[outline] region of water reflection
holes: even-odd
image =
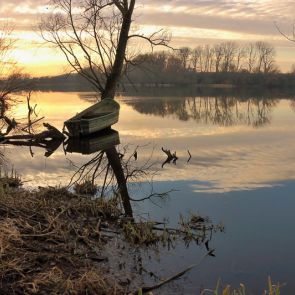
[[[218,233],[224,232],[224,228],[222,224],[215,225],[210,219],[202,217],[198,215],[184,216],[180,218],[179,228],[167,227],[167,222],[156,222],[144,223],[139,219],[134,216],[134,210],[128,188],[127,181],[131,179],[141,171],[145,175],[149,172],[135,167],[131,172],[127,169],[129,161],[132,159],[136,161],[138,157],[138,149],[128,157],[124,154],[118,152],[117,147],[120,143],[119,133],[114,130],[109,130],[93,134],[92,136],[76,139],[72,138],[63,142],[63,145],[65,153],[74,153],[86,155],[90,155],[90,159],[77,169],[72,179],[74,183],[90,177],[93,182],[99,178],[98,182],[102,183],[101,188],[101,197],[105,197],[104,192],[108,184],[112,184],[112,180],[116,182],[116,187],[112,186],[112,192],[120,198],[123,210],[127,219],[123,219],[119,222],[126,222],[126,226],[123,230],[127,236],[123,241],[125,246],[123,250],[117,249],[117,241],[112,240],[105,251],[110,251],[114,250],[116,254],[116,261],[110,261],[111,267],[118,273],[134,273],[134,269],[143,278],[143,282],[150,282],[151,272],[156,283],[160,281],[160,275],[165,275],[167,273],[159,270],[152,272],[147,270],[156,259],[154,250],[160,251],[167,250],[174,250],[176,246],[176,242],[181,236],[181,245],[187,248],[193,243],[208,253],[204,257],[208,256],[215,257],[215,248],[212,248],[213,240],[213,236]],[[151,242],[150,248],[136,247],[137,242],[128,237],[128,226],[132,232],[137,224],[139,230],[143,225],[148,229],[152,226],[151,232],[155,235],[159,235],[159,239]],[[14,146],[29,146],[31,153],[33,147],[41,148],[46,150],[45,156],[53,155],[62,142],[61,140],[53,144],[54,141],[46,140],[38,142],[33,140],[13,140],[7,141],[3,144]],[[119,258],[131,262],[135,259],[140,259],[140,265],[137,264],[130,270],[124,266],[118,266],[118,254],[124,256]],[[143,227],[142,234],[148,234]],[[145,272],[149,274],[149,278],[145,278]],[[122,245],[122,236],[119,236],[120,242]],[[138,242],[142,247],[145,243]],[[149,259],[145,259],[148,252]],[[134,254],[134,250],[139,253]]]
[[[14,146],[24,146],[29,147],[30,153],[33,158],[34,154],[32,148],[37,147],[45,150],[45,157],[51,157],[63,142],[64,153],[78,153],[84,155],[90,155],[95,154],[90,159],[79,168],[72,178],[72,181],[78,182],[91,175],[92,183],[94,186],[94,181],[98,176],[103,177],[104,181],[102,187],[102,196],[106,188],[108,175],[110,172],[110,167],[117,182],[117,188],[120,195],[126,216],[132,217],[133,213],[130,201],[130,198],[127,186],[127,178],[124,173],[120,155],[115,147],[120,143],[119,133],[114,130],[105,130],[89,136],[81,138],[70,138],[66,139],[62,137],[54,139],[47,137],[40,137],[39,134],[31,135],[17,135],[13,136],[8,139],[1,142],[3,146],[7,145]],[[107,159],[107,163],[105,167],[103,167],[103,159],[105,155]],[[104,172],[106,176],[102,176]],[[114,179],[112,175],[110,179]],[[73,179],[77,176],[76,180]]]
[[[153,146],[154,148],[154,158],[158,163],[158,170],[166,158],[160,148],[171,149],[172,153],[177,152],[177,165],[166,165],[157,176],[156,181],[194,181],[193,189],[205,193],[216,191],[221,192],[271,186],[287,179],[294,179],[294,167],[289,163],[293,163],[295,142],[293,138],[295,122],[294,112],[290,107],[292,99],[280,99],[270,96],[269,101],[263,95],[253,95],[256,99],[249,97],[241,96],[234,100],[232,95],[227,94],[222,96],[215,93],[210,96],[192,97],[190,93],[185,93],[178,97],[166,95],[162,97],[152,93],[151,96],[131,97],[125,96],[119,98],[121,106],[121,113],[120,122],[115,126],[119,131],[123,145],[130,143],[134,146],[150,144],[147,148],[142,150],[138,160],[143,162],[149,158]],[[45,185],[66,185],[74,170],[73,166],[69,164],[69,160],[81,166],[90,156],[76,153],[69,153],[65,156],[62,145],[53,153],[55,143],[44,142],[48,148],[45,152],[50,158],[44,158],[44,149],[38,145],[30,149],[34,157],[34,162],[24,148],[6,145],[5,153],[11,164],[18,168],[26,182],[26,186],[37,187],[41,182]],[[61,130],[65,118],[73,115],[80,110],[89,106],[93,93],[37,93],[35,102],[39,104],[40,116],[46,115],[46,119]],[[268,120],[271,124],[258,125],[262,128],[254,128],[248,125],[245,115],[236,116],[235,105],[237,105],[239,114],[249,114],[250,118],[260,118],[259,124]],[[223,126],[212,123],[212,118],[217,117],[214,113],[220,113],[221,122],[233,122],[238,119],[241,125]],[[187,121],[181,120],[172,112],[177,112],[177,107],[172,105],[181,105],[185,106],[184,110],[190,117]],[[17,117],[27,117],[27,106],[19,105],[14,111]],[[160,115],[139,113],[135,108],[140,109],[145,105],[148,113],[151,108],[155,113],[159,108],[164,116]],[[197,123],[193,118],[202,113],[207,114]],[[155,105],[166,106],[174,111],[165,113],[165,107],[155,107]],[[191,152],[192,158],[187,165],[188,154],[187,149]],[[201,105],[200,112],[191,111]],[[226,101],[222,104],[222,97],[227,97]],[[213,108],[217,99],[217,111]],[[236,120],[224,118],[230,118],[229,113]],[[260,116],[254,116],[256,111]]]
[[[44,139],[40,140],[34,139],[23,140],[19,139],[9,139],[1,142],[1,145],[5,146],[9,145],[12,146],[29,147],[30,153],[33,158],[34,154],[34,153],[32,149],[34,147],[40,148],[45,150],[44,156],[48,158],[49,157],[59,148],[63,141],[63,139],[59,138],[61,139]]]
[[[106,130],[108,131],[103,131],[87,137],[79,138],[69,138],[64,144],[66,153],[78,153],[83,155],[87,155],[92,154],[98,151],[105,150],[111,147],[116,146],[120,144],[120,139],[118,131],[112,130]]]
[[[140,100],[140,104],[137,100],[128,100],[126,103],[131,106],[135,110],[143,114],[160,116],[163,117],[172,116],[182,121],[187,121],[192,120],[198,123],[218,125],[221,126],[230,126],[242,124],[251,125],[254,127],[259,127],[271,122],[271,113],[273,109],[278,103],[278,99],[264,98],[248,98],[246,101],[235,97],[227,96],[220,96],[218,97],[201,97],[169,98]]]
[[[223,221],[226,225],[227,235],[214,237],[211,245],[218,249],[216,259],[206,261],[201,272],[195,271],[190,278],[194,283],[188,294],[192,294],[201,285],[214,286],[222,273],[224,281],[236,283],[245,282],[253,289],[255,295],[268,275],[280,281],[288,281],[290,295],[295,287],[292,280],[294,269],[290,255],[294,246],[294,238],[290,233],[294,228],[294,217],[295,141],[294,137],[295,127],[294,102],[289,95],[282,99],[272,98],[229,98],[223,103],[221,96],[196,97],[182,93],[182,97],[121,97],[121,119],[116,127],[120,133],[119,139],[123,144],[132,143],[133,147],[151,142],[150,146],[139,151],[135,165],[145,161],[150,157],[151,147],[155,147],[154,155],[161,173],[154,178],[154,191],[162,192],[173,188],[179,191],[170,194],[170,198],[154,205],[148,199],[144,202],[130,202],[134,213],[140,209],[153,219],[169,218],[170,223],[177,226],[179,214],[192,210],[213,217],[215,222]],[[65,145],[66,157],[62,145],[48,158],[43,157],[44,149],[34,148],[34,162],[27,151],[18,147],[7,146],[5,154],[27,182],[34,187],[41,185],[65,185],[77,169],[101,154],[94,149],[99,144],[95,138],[78,144],[69,142]],[[81,100],[78,93],[42,93],[38,103],[52,124],[61,127],[65,118],[88,106],[89,94]],[[178,271],[197,259],[198,251],[191,249],[184,251],[177,246],[177,254],[171,260],[171,251],[167,256],[167,261],[162,257],[155,270],[162,269]],[[113,180],[117,189],[116,178],[111,169],[106,153],[108,147],[104,146],[103,166],[105,174],[96,177],[96,181],[101,189],[107,175],[106,184]],[[176,164],[167,165],[161,170],[161,163],[166,158],[160,147],[176,152],[179,159]],[[150,193],[144,182],[141,187],[141,196],[134,192],[132,179],[128,179],[129,196],[141,199]],[[120,158],[126,178],[125,162],[130,156],[135,161],[133,149],[121,160],[122,149],[115,144],[115,153]],[[193,156],[188,164],[188,148]],[[278,233],[278,239],[273,239],[273,232]],[[251,126],[237,126],[244,123]],[[68,160],[75,164],[70,166]],[[282,228],[282,224],[288,225]]]
[[[120,155],[115,147],[120,143],[119,133],[114,130],[108,130],[99,132],[90,136],[81,138],[70,138],[65,143],[65,152],[76,153],[89,155],[94,154],[88,161],[78,168],[71,180],[71,184],[76,183],[82,180],[87,180],[87,178],[91,177],[92,186],[96,178],[99,177],[104,180],[101,187],[101,196],[103,196],[108,186],[111,185],[113,179],[116,178],[117,187],[126,216],[133,217],[133,212],[130,201],[130,198],[127,186],[127,178],[124,173]],[[110,182],[108,182],[108,178],[110,178]],[[107,161],[104,160],[106,156]]]
[[[72,176],[68,188],[77,185],[81,186],[81,183],[90,183],[93,187],[96,182],[100,184],[99,191],[101,197],[107,196],[107,190],[119,197],[126,216],[133,219],[134,215],[132,206],[132,202],[142,202],[158,198],[164,199],[173,191],[157,193],[154,192],[142,199],[135,199],[130,196],[128,185],[129,180],[141,182],[141,176],[147,177],[151,171],[148,170],[153,166],[146,162],[143,166],[134,165],[131,161],[137,161],[138,157],[138,147],[128,157],[126,154],[127,148],[124,149],[124,153],[119,152],[117,147],[120,143],[120,139],[118,131],[110,129],[98,132],[89,136],[80,138],[71,138],[55,140],[51,140],[47,138],[40,140],[36,137],[32,138],[27,136],[16,136],[1,143],[4,145],[17,146],[22,146],[29,147],[30,153],[33,158],[34,154],[32,148],[37,147],[46,150],[45,157],[52,157],[62,143],[65,154],[72,153],[85,155],[89,155],[86,162],[79,166],[72,164],[76,169]],[[197,230],[198,234],[193,240],[199,245],[204,244],[208,252],[209,250],[209,243],[215,230],[221,231],[224,229],[212,225],[209,219],[196,216],[191,219],[191,224],[182,221],[183,226],[191,226],[191,230]],[[171,160],[167,159],[164,163],[168,163],[172,161],[176,164],[177,158],[175,152],[172,156],[171,151],[162,149],[167,155],[173,157]],[[92,190],[93,194],[98,197],[97,190]],[[159,223],[160,226],[165,223]],[[151,174],[154,175],[154,170]]]
[[[290,106],[293,111],[295,112],[295,100],[294,100],[290,102]]]

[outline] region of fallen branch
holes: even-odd
[[[162,151],[167,155],[167,159],[163,162],[162,167],[162,168],[168,163],[169,165],[172,161],[173,164],[176,164],[176,162],[178,159],[177,154],[176,156],[176,152],[175,152],[172,154],[170,150],[165,150],[162,146]]]
[[[38,147],[46,149],[45,157],[48,157],[55,152],[55,150],[59,147],[61,143],[66,137],[56,128],[49,124],[44,123],[43,125],[48,129],[38,134],[31,134],[33,133],[26,134],[7,136],[1,138],[0,143],[2,144],[9,145],[22,146],[26,146],[30,147],[30,151],[33,157],[33,153],[31,147]]]
[[[160,283],[153,286],[150,286],[141,288],[142,293],[145,293],[158,289],[163,286],[170,282],[175,280],[179,278],[185,274],[192,269],[200,265],[204,259],[208,256],[212,256],[214,251],[215,250],[210,250],[212,251],[207,252],[200,260],[199,262],[190,266],[184,270],[166,279]],[[135,294],[137,294],[136,291]]]
[[[65,137],[58,129],[47,123],[43,123],[44,127],[45,127],[48,129],[40,133],[34,134],[17,135],[7,136],[2,139],[5,143],[6,140],[31,140],[40,141],[48,139],[64,139]]]

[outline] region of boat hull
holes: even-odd
[[[119,110],[120,108],[118,103],[112,100],[108,99],[97,104],[93,106],[72,118],[64,123],[68,131],[68,135],[71,137],[75,137],[86,136],[97,132],[106,129],[111,128],[111,126],[117,123],[119,119]]]

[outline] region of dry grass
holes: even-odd
[[[125,222],[123,226],[123,230],[127,240],[132,244],[149,246],[150,245],[156,244],[162,240],[163,240],[164,236],[164,235],[163,231],[160,236],[154,229],[154,223],[150,222],[141,222],[137,223],[129,222]]]
[[[1,294],[124,294],[123,288],[111,279],[107,274],[107,270],[100,253],[103,246],[108,238],[104,233],[104,228],[109,228],[117,221],[121,214],[115,200],[107,201],[101,199],[93,200],[74,196],[64,189],[42,189],[37,192],[12,192],[6,193],[2,191],[0,198],[0,268]]]
[[[124,218],[117,199],[106,200],[101,198],[97,199],[82,197],[71,193],[67,190],[62,188],[42,188],[38,191],[33,192],[14,190],[0,185],[0,281],[1,287],[0,294],[83,294],[94,295],[127,294],[127,287],[123,277],[121,283],[109,274],[108,258],[102,256],[104,247],[114,235],[122,234],[132,245],[142,247],[160,244],[168,246],[179,237],[186,242],[191,240],[205,244],[209,253],[215,251],[209,248],[210,237],[214,231],[222,231],[222,227],[212,225],[210,221],[199,216],[192,215],[186,220],[182,217],[178,229],[166,228],[165,224],[150,222],[136,222]],[[233,290],[228,286],[220,291],[219,284],[215,290],[204,290],[203,295],[207,292],[214,294],[245,295],[245,289]],[[281,285],[274,285],[269,279],[269,290],[264,293],[270,295],[279,295]],[[139,290],[132,294],[140,294]]]
[[[135,247],[161,245],[170,247],[170,244],[178,238],[184,239],[188,236],[197,242],[200,237],[209,237],[213,226],[198,218],[194,224],[191,220],[187,221],[195,227],[190,226],[182,221],[180,229],[168,229],[164,223],[146,222],[136,222],[131,219],[125,218],[117,199],[89,198],[74,194],[63,188],[42,188],[34,192],[8,189],[0,186],[0,281],[2,294],[126,294],[126,285],[122,277],[121,283],[109,275],[107,257],[102,257],[104,247],[114,236],[119,234]],[[185,223],[188,229],[184,228]]]
[[[75,183],[74,188],[75,192],[80,195],[89,195],[94,196],[98,192],[98,188],[91,180],[87,179],[86,179],[79,183]]]
[[[22,182],[21,178],[13,168],[12,169],[10,173],[7,171],[6,170],[2,171],[1,165],[0,167],[0,185],[2,189],[1,191],[9,189],[17,188],[21,187],[23,183]]]

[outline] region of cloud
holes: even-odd
[[[210,1],[166,0],[162,0],[160,6],[158,1],[150,0],[146,0],[144,4],[138,6],[138,22],[145,24],[155,24],[165,26],[173,26],[197,28],[223,30],[243,33],[260,34],[277,34],[274,24],[275,21],[284,25],[292,23],[294,17],[293,13],[295,9],[295,1],[260,0],[254,1],[250,1],[220,0]]]
[[[295,4],[295,0],[220,0],[138,0],[136,13],[137,17],[137,21],[141,24],[156,24],[166,26],[175,26],[225,30],[238,32],[270,34],[274,33],[274,29],[273,22],[290,23],[294,19]],[[32,24],[38,21],[42,13],[46,13],[50,4],[50,0],[11,0],[7,2],[0,3],[0,14],[13,19],[20,25],[23,24],[26,28],[28,23]]]
[[[295,0],[137,0],[137,6],[134,18],[136,23],[142,28],[149,30],[155,27],[159,28],[163,27],[167,28],[172,32],[174,44],[178,45],[193,46],[200,44],[216,42],[230,39],[235,40],[240,42],[262,40],[267,41],[278,47],[285,47],[284,53],[278,53],[278,60],[282,60],[288,47],[290,57],[293,49],[289,49],[293,44],[288,42],[280,35],[275,26],[276,21],[284,32],[290,32],[294,18],[295,4]],[[11,0],[8,2],[0,1],[0,21],[8,18],[10,22],[14,23],[16,29],[20,31],[35,31],[42,15],[50,10],[50,0]]]
[[[138,0],[135,16],[136,22],[142,25],[154,25],[177,28],[178,27],[184,28],[206,29],[233,32],[243,34],[272,35],[277,35],[278,33],[274,25],[275,21],[284,27],[292,23],[294,17],[295,5],[295,1],[285,0],[186,0]],[[49,11],[50,4],[50,0],[11,0],[7,2],[0,3],[0,15],[4,15],[15,23],[18,28],[30,30],[39,22],[41,15]]]

